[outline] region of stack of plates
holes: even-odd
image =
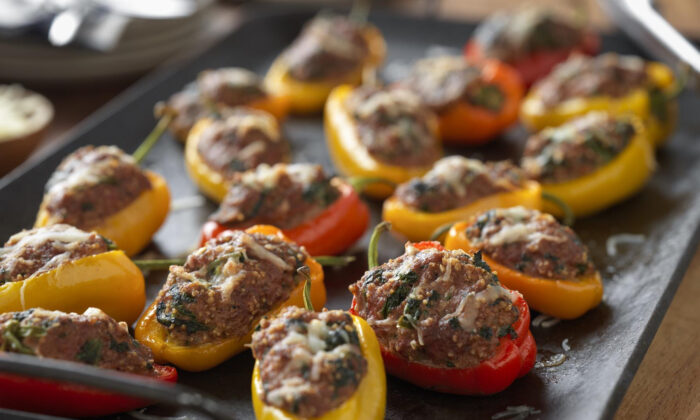
[[[197,0],[199,6],[194,14],[186,17],[174,19],[141,19],[133,18],[129,20],[119,43],[113,50],[106,52],[93,51],[80,46],[56,47],[51,46],[46,39],[37,37],[0,39],[0,80],[28,83],[57,84],[103,80],[112,78],[132,76],[146,72],[166,59],[191,47],[202,35],[207,13],[213,3],[209,0]]]

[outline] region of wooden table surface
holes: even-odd
[[[700,311],[698,303],[700,299],[700,250],[695,255],[662,323],[616,415],[616,420],[639,419],[665,419],[700,420]],[[78,89],[37,89],[55,103],[56,117],[45,140],[37,152],[59,142],[62,135],[134,82],[127,80],[109,84]],[[512,7],[518,0],[490,0],[486,2],[460,0],[422,1],[408,2],[399,0],[403,8],[420,12],[425,10],[426,5],[438,8],[432,12],[452,18],[479,19],[492,11]],[[695,37],[700,37],[700,0],[663,0],[657,2],[675,26]],[[202,42],[211,42],[231,29],[239,19],[234,7],[229,5],[219,5],[209,29],[210,35]],[[575,5],[588,14],[595,25],[603,29],[610,26],[594,0],[540,0],[533,3],[556,7]]]

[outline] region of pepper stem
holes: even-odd
[[[167,113],[161,117],[153,130],[149,134],[140,146],[135,151],[132,156],[137,163],[141,163],[146,156],[161,137],[169,125],[173,118],[173,114]]]
[[[568,226],[572,226],[575,221],[575,215],[573,211],[569,205],[558,197],[550,193],[546,192],[542,192],[541,196],[545,200],[550,201],[562,210],[564,214],[563,223]]]
[[[310,296],[311,290],[311,285],[310,270],[308,266],[303,266],[296,270],[305,277],[305,283],[303,289],[303,298],[305,309],[310,311],[314,311],[313,303]]]
[[[174,259],[163,259],[141,260],[133,260],[133,263],[142,270],[164,270],[168,269],[172,265],[180,265],[184,264],[185,260],[184,258],[176,258]]]
[[[343,267],[355,261],[355,256],[316,256],[312,258],[314,258],[321,266],[328,267]]]
[[[368,265],[369,269],[372,269],[378,265],[378,240],[382,233],[391,229],[391,223],[385,221],[378,224],[375,228],[371,236],[368,248]]]
[[[369,13],[371,6],[371,0],[353,0],[352,6],[349,15],[349,19],[358,23],[363,24],[367,22]]]
[[[449,222],[451,223],[444,224],[435,229],[431,235],[430,238],[431,241],[436,241],[440,240],[440,238],[448,232],[455,223],[453,222]]]
[[[351,177],[346,180],[353,188],[356,192],[361,193],[371,184],[378,183],[384,184],[395,188],[397,184],[395,182],[379,177]]]

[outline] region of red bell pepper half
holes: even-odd
[[[573,53],[580,53],[588,55],[594,55],[598,52],[600,45],[600,38],[594,33],[590,32],[586,32],[583,36],[580,44],[572,48],[564,48],[549,50],[538,51],[512,62],[508,62],[519,74],[524,84],[528,87],[551,72],[556,65],[564,61]],[[485,57],[479,44],[472,40],[465,45],[464,52],[467,58],[474,60],[482,60],[490,57]]]
[[[64,417],[86,417],[103,416],[132,410],[150,405],[148,401],[132,397],[116,394],[79,385],[63,383],[41,379],[30,378],[11,374],[0,373],[0,407]],[[154,364],[155,380],[173,383],[177,381],[178,374],[174,367]]]
[[[386,371],[392,375],[424,388],[446,393],[469,395],[488,395],[497,393],[504,390],[516,379],[525,375],[533,368],[536,358],[536,345],[530,329],[530,314],[528,305],[520,293],[516,291],[510,291],[514,303],[519,311],[519,317],[511,326],[518,336],[513,338],[510,334],[500,338],[500,343],[493,357],[483,361],[477,366],[462,369],[458,368],[440,368],[409,361],[381,347],[381,349]],[[421,250],[431,248],[444,249],[439,242],[426,241],[413,244],[416,249]],[[355,307],[356,302],[354,298],[349,312],[356,315]]]
[[[309,254],[313,256],[339,254],[348,248],[364,234],[369,221],[369,210],[352,186],[345,182],[338,184],[341,195],[327,208],[318,216],[293,228],[282,230],[285,236],[299,245],[304,246]],[[207,221],[202,228],[200,238],[200,247],[210,239],[215,238],[227,231],[234,230],[214,221]]]

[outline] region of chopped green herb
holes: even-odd
[[[382,309],[382,315],[385,319],[390,311],[401,305],[401,304],[411,292],[413,284],[418,280],[418,275],[413,271],[409,271],[404,273],[399,274],[398,277],[401,283],[388,297]]]
[[[498,336],[499,338],[503,337],[507,335],[510,335],[511,339],[515,339],[519,336],[518,335],[511,325],[506,326],[502,327],[499,330]]]
[[[100,339],[96,338],[93,338],[86,341],[81,347],[77,355],[76,354],[76,359],[81,361],[85,363],[93,365],[98,362],[101,356],[102,343]]]
[[[480,250],[473,255],[473,259],[472,260],[474,265],[488,272],[489,273],[493,272],[492,271],[490,267],[482,258],[482,251]]]
[[[119,353],[124,353],[128,351],[129,350],[129,346],[127,342],[120,342],[116,341],[113,337],[110,337],[110,349]]]
[[[490,340],[493,335],[493,331],[492,331],[491,327],[486,326],[482,326],[479,330],[478,333],[481,337],[487,340]]]
[[[448,360],[447,362],[446,360],[446,366],[450,368],[454,368],[455,366],[456,365],[452,362]]]
[[[461,329],[461,325],[457,317],[453,317],[449,319],[448,324],[452,329],[459,330]]]

